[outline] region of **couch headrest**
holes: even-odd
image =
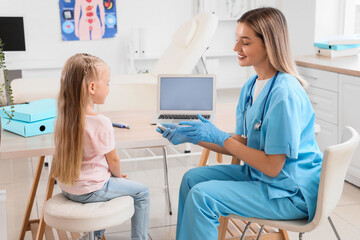
[[[183,47],[187,47],[189,45],[195,34],[197,29],[197,22],[193,19],[191,19],[187,21],[174,33],[173,38],[174,42]]]

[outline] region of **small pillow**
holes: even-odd
[[[183,47],[187,47],[193,38],[197,29],[197,24],[195,20],[188,20],[177,30],[173,36],[173,40],[178,44]]]

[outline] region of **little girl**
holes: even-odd
[[[68,59],[62,71],[60,92],[58,98],[58,114],[55,131],[55,142],[56,148],[53,163],[53,177],[57,179],[64,195],[74,201],[84,203],[107,201],[120,196],[130,196],[134,198],[135,212],[131,220],[132,227],[131,238],[138,240],[147,239],[148,234],[149,210],[150,199],[148,186],[126,179],[126,175],[121,173],[120,161],[115,148],[114,133],[111,120],[104,116],[94,112],[94,104],[103,104],[109,92],[110,69],[101,59],[87,54],[76,54]],[[95,231],[95,237],[101,239],[105,230]]]

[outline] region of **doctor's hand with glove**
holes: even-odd
[[[177,124],[167,123],[162,123],[161,125],[166,129],[164,130],[163,130],[158,127],[156,129],[157,132],[161,133],[163,137],[168,139],[172,144],[176,145],[184,143],[191,143],[196,145],[199,141],[193,138],[190,138],[183,134],[178,131],[179,128],[181,128],[181,126]]]
[[[214,124],[207,120],[199,114],[198,115],[198,119],[199,117],[200,121],[186,121],[180,122],[180,125],[187,125],[190,127],[182,127],[178,128],[178,134],[179,136],[183,136],[188,138],[195,142],[199,142],[200,141],[204,142],[213,143],[223,147],[223,142],[231,136],[217,128]]]

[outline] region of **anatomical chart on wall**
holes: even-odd
[[[116,5],[115,0],[60,0],[59,2],[61,23],[62,40],[65,41],[88,40],[98,40],[98,39],[115,37],[117,30]]]

